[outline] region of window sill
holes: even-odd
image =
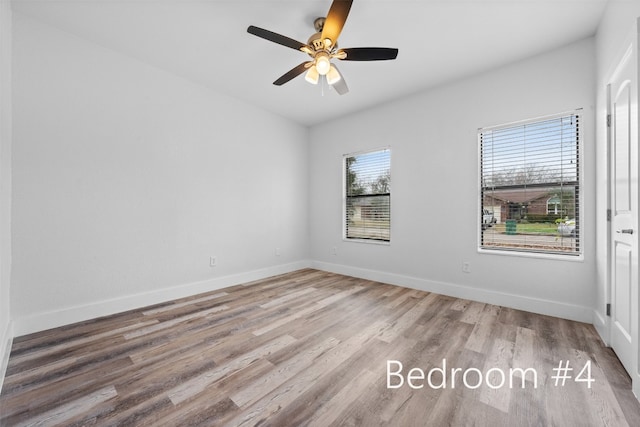
[[[584,262],[584,254],[570,255],[572,254],[555,254],[547,253],[529,252],[513,250],[495,249],[478,248],[478,253],[481,254],[503,256],[520,257],[538,259],[542,259],[558,261],[577,262]]]
[[[343,237],[343,241],[346,242],[360,243],[385,246],[390,246],[390,241],[375,240],[371,239],[367,239],[347,238]]]

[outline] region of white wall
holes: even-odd
[[[610,291],[608,282],[609,228],[606,219],[606,212],[608,205],[607,129],[606,124],[607,103],[606,88],[619,61],[627,46],[624,41],[636,31],[636,22],[640,16],[640,0],[627,1],[609,0],[596,37],[597,67],[596,97],[597,101],[596,117],[597,137],[596,143],[597,173],[597,203],[596,207],[597,217],[597,254],[596,261],[597,267],[596,294],[594,324],[605,343],[609,343],[610,331],[610,318],[605,315],[606,304],[610,301]],[[636,396],[640,396],[640,376],[636,374],[633,379],[633,385]],[[635,337],[637,342],[640,337]]]
[[[13,255],[11,307],[17,335],[291,270],[308,265],[307,129],[270,113],[213,92],[161,70],[14,13],[14,36]],[[210,256],[217,256],[218,267],[209,267]]]
[[[11,152],[12,142],[12,123],[11,52],[12,26],[10,2],[6,1],[0,1],[0,389],[1,391],[13,334],[11,324],[10,295],[11,245]]]
[[[313,128],[310,137],[310,195],[311,257],[320,268],[523,309],[591,322],[595,293],[595,219],[594,120],[595,56],[593,39],[588,39],[525,61]],[[584,121],[584,262],[579,262],[477,253],[478,155],[477,128],[572,110],[583,107]],[[342,154],[387,146],[392,149],[391,244],[387,246],[342,241]],[[462,273],[462,261],[470,262],[471,273]]]

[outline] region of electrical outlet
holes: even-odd
[[[210,256],[210,267],[216,267],[217,265],[217,257],[215,256]]]
[[[470,263],[467,261],[463,261],[462,266],[462,271],[465,273],[469,273],[471,272]]]
[[[279,248],[275,248],[275,255],[277,256],[281,256],[281,249]]]

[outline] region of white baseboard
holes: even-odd
[[[402,286],[434,293],[517,309],[535,313],[557,317],[588,323],[592,323],[594,319],[594,310],[588,307],[500,292],[485,289],[481,289],[449,283],[429,280],[397,274],[317,261],[312,261],[311,267],[321,270],[395,285]]]
[[[261,269],[163,289],[156,291],[126,296],[79,306],[65,308],[49,312],[39,313],[26,317],[14,319],[13,336],[20,336],[70,324],[194,295],[294,271],[309,267],[340,274],[397,285],[430,292],[518,309],[526,311],[594,324],[598,317],[592,308],[577,305],[465,286],[449,283],[429,280],[397,274],[317,261],[304,260],[298,262]],[[600,328],[598,333],[603,334],[604,328]]]
[[[601,339],[606,346],[610,346],[610,334],[609,323],[604,315],[597,310],[594,310],[593,313],[594,313],[593,317],[592,322]]]
[[[595,328],[603,342],[605,346],[611,347],[611,325],[609,320],[607,317],[597,310],[594,310],[593,322],[592,322]],[[629,373],[632,381],[632,391],[637,400],[640,401],[640,373],[636,372],[634,373]]]
[[[1,336],[0,349],[0,393],[2,390],[3,384],[7,369],[14,335],[13,330],[14,330],[12,321],[9,321],[6,328],[3,332]]]
[[[20,336],[49,329],[118,313],[193,295],[253,281],[310,267],[311,261],[304,260],[288,264],[285,264],[247,272],[166,288],[155,291],[125,296],[96,302],[84,305],[65,308],[53,311],[34,314],[30,316],[14,319],[14,336]]]

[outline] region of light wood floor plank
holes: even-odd
[[[257,359],[263,358],[275,351],[286,346],[296,339],[285,335],[235,359],[231,362],[220,366],[206,372],[193,379],[178,386],[168,392],[168,397],[174,404],[178,404],[191,397],[204,391],[210,385],[216,381],[230,374],[247,366]]]
[[[220,298],[229,294],[226,292],[220,292],[212,295],[208,295],[197,299],[185,301],[181,303],[170,304],[157,308],[143,311],[142,314],[146,316],[149,316],[185,307],[191,307],[203,302],[208,302]]]
[[[61,424],[78,415],[87,412],[97,404],[108,400],[117,396],[117,392],[113,386],[109,386],[102,389],[98,390],[83,397],[45,412],[34,418],[30,419],[26,422],[17,423],[16,426],[41,426]]]
[[[331,337],[317,345],[316,345],[305,351],[299,351],[296,355],[274,367],[271,372],[263,376],[252,383],[247,385],[240,391],[231,396],[231,400],[240,408],[244,408],[253,403],[286,381],[301,373],[304,369],[308,369],[320,355],[338,345],[339,341]]]

